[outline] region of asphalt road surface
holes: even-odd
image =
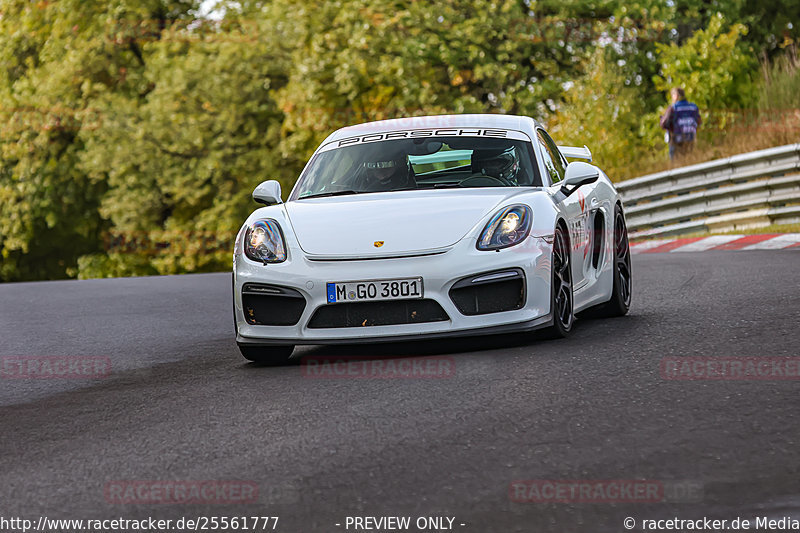
[[[12,284],[0,285],[0,356],[108,357],[111,373],[96,379],[0,378],[0,517],[85,519],[202,516],[280,516],[276,532],[345,532],[347,516],[454,517],[454,532],[624,532],[623,519],[657,519],[800,517],[800,380],[672,380],[663,378],[660,366],[663,357],[800,357],[800,250],[754,252],[715,252],[634,256],[635,295],[630,315],[619,319],[579,319],[571,339],[554,341],[517,336],[351,347],[301,347],[301,356],[452,356],[455,373],[436,379],[310,379],[299,366],[260,368],[241,359],[233,340],[229,274]],[[650,480],[672,488],[656,502],[515,502],[511,483],[518,480]],[[243,480],[259,488],[254,503],[120,503],[108,497],[108,485],[138,480]]]

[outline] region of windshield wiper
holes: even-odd
[[[325,197],[338,196],[346,195],[359,194],[359,191],[349,190],[341,190],[337,191],[302,196],[298,199],[305,199]]]

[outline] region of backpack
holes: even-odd
[[[670,129],[672,141],[677,144],[680,144],[694,141],[698,127],[699,109],[695,104],[682,99],[674,104],[671,120],[671,125]]]

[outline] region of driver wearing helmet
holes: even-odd
[[[508,182],[513,185],[517,185],[517,181],[520,165],[515,146],[512,146],[506,149],[496,150],[475,150],[472,157],[472,172],[478,174],[500,179]]]
[[[364,172],[365,177],[363,187],[363,192],[381,192],[410,187],[414,187],[413,172],[405,155],[400,154],[390,159],[382,159],[375,161],[368,161],[363,163]]]

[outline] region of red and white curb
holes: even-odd
[[[642,241],[630,243],[632,253],[691,252],[719,250],[772,250],[792,248],[800,248],[800,233],[786,233],[784,234],[731,235],[688,238],[682,238]]]

